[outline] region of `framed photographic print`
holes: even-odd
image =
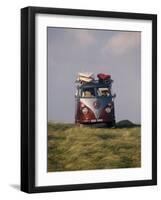
[[[93,189],[138,186],[157,185],[157,16],[153,14],[129,13],[102,11],[34,7],[21,8],[21,190],[27,193]]]

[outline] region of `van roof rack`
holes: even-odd
[[[78,85],[80,88],[83,87],[111,87],[111,85],[113,82],[113,80],[100,82],[99,80],[94,80],[90,82],[80,83],[78,83]]]

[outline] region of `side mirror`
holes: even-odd
[[[116,94],[114,93],[112,97],[115,98],[116,98]]]
[[[79,98],[79,93],[77,91],[75,94],[75,98]]]

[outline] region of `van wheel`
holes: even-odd
[[[85,126],[84,124],[80,124],[79,128],[80,126],[81,128]]]
[[[79,127],[84,127],[84,124],[76,123],[76,126]]]
[[[77,122],[75,123],[76,127],[80,127],[80,123]]]
[[[110,122],[106,123],[106,126],[109,128],[115,128],[115,121]]]

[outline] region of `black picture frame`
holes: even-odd
[[[103,188],[110,188],[125,187],[138,186],[157,185],[157,15],[152,14],[129,13],[104,11],[88,10],[65,9],[59,8],[31,7],[21,8],[21,190],[28,193],[47,192],[52,192],[74,190],[96,189]],[[68,185],[50,186],[43,186],[39,187],[35,186],[35,119],[35,91],[36,93],[35,84],[35,27],[35,18],[36,14],[54,14],[76,16],[104,17],[113,18],[129,19],[148,20],[152,20],[152,179],[148,180],[127,181],[115,182],[109,182],[81,184]]]

